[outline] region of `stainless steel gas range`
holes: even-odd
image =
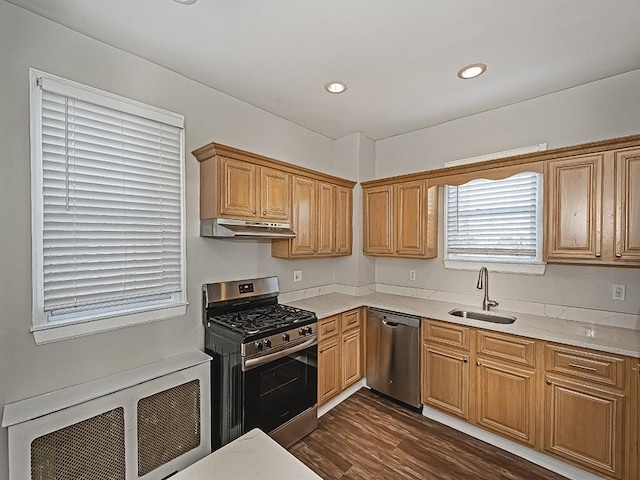
[[[279,304],[277,298],[279,291],[277,276],[257,279],[207,284],[203,286],[203,315],[205,326],[205,351],[213,357],[211,369],[212,401],[212,446],[214,450],[256,427],[268,433],[286,448],[317,428],[317,318],[315,313]]]

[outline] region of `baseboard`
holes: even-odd
[[[359,390],[366,385],[366,378],[359,381],[346,389],[335,397],[330,400],[318,408],[318,418],[319,418],[332,409],[348,398]]]
[[[423,406],[423,415],[428,418],[504,450],[517,456],[525,459],[535,464],[573,480],[602,480],[602,477],[598,476],[545,454],[532,449],[470,424],[464,421],[448,415],[428,406]]]

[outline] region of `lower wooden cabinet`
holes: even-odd
[[[424,319],[422,329],[422,402],[495,433],[546,453],[607,478],[633,480],[640,479],[640,362],[622,356],[562,345]]]
[[[478,358],[476,365],[476,413],[475,424],[514,440],[524,443],[532,447],[536,447],[536,409],[537,405],[536,386],[536,371],[513,366],[506,363]]]
[[[547,376],[545,394],[544,450],[602,474],[617,478],[622,478],[625,411],[625,393],[603,388],[597,388],[583,381],[562,379],[557,377]]]
[[[318,404],[321,404],[334,396],[341,391],[340,376],[341,365],[340,358],[340,345],[337,337],[331,340],[325,342],[318,348]]]
[[[423,361],[422,366],[422,402],[469,421],[469,354],[444,347],[435,347],[423,341],[422,352]]]
[[[364,324],[362,320],[364,313],[364,309],[354,309],[341,314],[329,317],[320,320],[318,329],[319,333],[318,358],[318,405],[322,404],[355,383],[363,377],[364,365],[363,332]]]

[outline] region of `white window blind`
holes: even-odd
[[[183,193],[182,189],[183,133],[180,126],[159,121],[162,115],[153,114],[134,102],[122,99],[122,108],[118,108],[118,98],[111,94],[95,103],[85,89],[79,88],[76,96],[72,85],[39,80],[40,94],[40,157],[33,175],[40,175],[41,199],[41,307],[47,322],[55,322],[60,318],[96,315],[96,312],[127,312],[176,302],[176,294],[183,294]]]
[[[446,234],[446,247],[448,259],[485,259],[497,261],[539,261],[540,239],[540,203],[541,175],[533,172],[524,172],[503,180],[476,179],[464,185],[447,187]]]

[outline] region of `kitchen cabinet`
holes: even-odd
[[[364,244],[363,249],[365,254],[379,256],[392,256],[412,258],[432,258],[437,256],[437,186],[428,187],[427,180],[418,180],[378,186],[363,187]]]
[[[363,309],[354,309],[343,313],[319,320],[318,357],[318,405],[322,404],[355,383],[363,377],[363,365],[364,355],[363,348]]]
[[[466,420],[470,420],[469,411],[469,398],[470,392],[469,379],[470,375],[469,348],[470,328],[427,319],[424,319],[422,327],[423,336],[421,364],[422,380],[421,396],[423,403],[429,405]]]
[[[628,453],[626,460],[629,464],[629,474],[627,478],[632,479],[640,478],[640,361],[635,359],[631,362],[630,373],[631,386],[630,417],[630,424],[628,440],[629,444]]]
[[[624,357],[572,347],[547,343],[545,347],[545,354],[544,450],[597,473],[621,479],[624,471],[623,464],[625,448],[630,448],[625,436],[626,403],[629,399],[626,390],[626,377],[627,363]]]
[[[201,218],[225,218],[273,221],[288,223],[290,219],[290,184],[291,180],[289,174],[272,168],[258,166],[249,162],[223,157],[219,157],[217,164],[217,172],[212,172],[208,175],[201,175],[201,188],[211,190],[213,185],[214,190],[218,192],[218,198],[209,198],[209,205],[201,205],[201,213],[208,212]],[[219,180],[218,185],[214,186],[216,176]],[[210,168],[204,171],[209,172]]]
[[[569,263],[640,266],[640,192],[640,149],[632,148],[550,160],[545,164],[545,241],[544,254],[546,262],[557,263]]]
[[[476,397],[475,424],[516,441],[535,447],[537,443],[537,418],[538,395],[536,360],[539,342],[533,340],[491,331],[477,330],[475,336],[476,366],[474,375]]]
[[[293,183],[293,200],[292,204],[293,214],[292,228],[296,233],[296,238],[290,239],[277,239],[272,241],[272,256],[280,258],[311,257],[342,256],[352,254],[352,188],[331,183],[313,180],[305,177],[294,176]]]

